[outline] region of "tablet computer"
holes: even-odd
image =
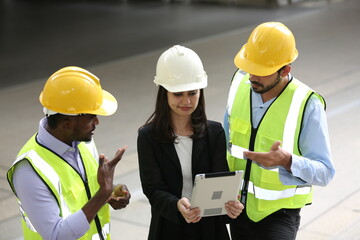
[[[237,199],[240,189],[242,183],[243,175],[243,171],[234,171],[230,172],[223,172],[200,174],[196,175],[190,203],[192,208],[199,207],[201,211],[201,217],[221,215],[227,214],[225,207],[225,203],[229,201],[233,201]]]

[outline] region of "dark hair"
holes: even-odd
[[[58,126],[59,122],[63,120],[66,117],[63,115],[58,113],[56,114],[52,114],[54,115],[47,116],[47,123],[50,129],[54,129]]]
[[[170,108],[168,105],[167,91],[164,87],[160,86],[159,87],[156,101],[155,110],[141,128],[149,124],[152,124],[152,131],[154,136],[158,141],[163,142],[170,142],[175,143],[176,137],[171,124]],[[193,129],[193,134],[190,138],[196,139],[202,137],[206,134],[207,126],[207,119],[205,111],[205,101],[204,92],[201,88],[200,95],[198,105],[194,112],[191,115],[191,122]]]

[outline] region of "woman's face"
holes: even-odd
[[[171,111],[171,115],[174,117],[186,117],[184,116],[190,117],[197,107],[199,100],[200,94],[200,90],[191,90],[193,91],[178,92],[172,93],[174,92],[167,92],[168,102]]]

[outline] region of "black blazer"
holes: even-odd
[[[229,236],[225,225],[228,218],[226,216],[206,217],[202,218],[200,222],[188,224],[177,209],[177,201],[181,198],[182,190],[182,175],[180,162],[173,143],[161,143],[154,139],[151,132],[152,126],[148,125],[139,130],[137,145],[141,182],[144,193],[150,202],[152,215],[148,239],[151,240],[170,240],[191,239],[222,240],[228,240]],[[196,174],[201,173],[228,171],[228,167],[226,157],[226,143],[224,131],[220,123],[212,121],[208,121],[208,130],[205,137],[193,141],[192,158],[192,171],[193,181]]]

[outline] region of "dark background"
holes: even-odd
[[[311,10],[300,4],[295,4],[278,7],[253,7],[230,4],[208,3],[193,3],[178,1],[173,2],[155,1],[80,1],[18,0],[0,0],[0,88],[8,87],[16,84],[34,81],[46,77],[59,68],[70,65],[77,65],[85,68],[95,65],[148,52],[152,50],[167,47],[171,45],[205,37],[237,29],[242,27],[255,25],[269,19],[275,19]]]

